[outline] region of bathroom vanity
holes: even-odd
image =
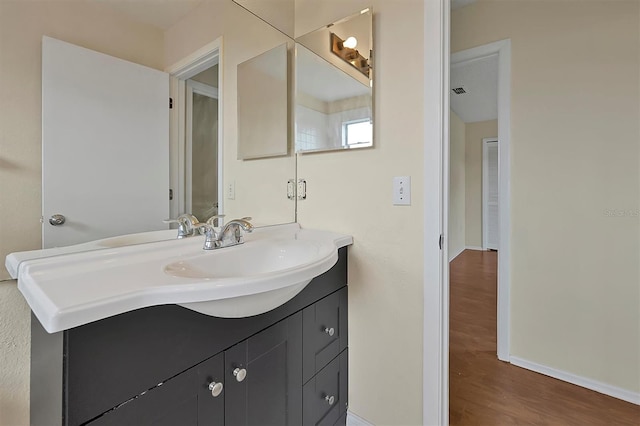
[[[348,387],[347,310],[347,246],[353,242],[350,236],[323,231],[301,229],[298,223],[261,228],[247,235],[242,245],[214,250],[203,250],[202,236],[88,251],[67,248],[63,253],[22,252],[7,256],[7,267],[18,280],[18,287],[32,309],[31,378],[31,424],[36,425],[210,425],[345,425]]]
[[[294,299],[271,311],[248,318],[215,318],[173,304],[147,307],[51,334],[47,333],[36,318],[32,317],[31,417],[31,424],[98,425],[150,424],[157,425],[288,425],[345,424],[347,405],[347,247],[339,248],[339,260],[330,270],[315,278]]]

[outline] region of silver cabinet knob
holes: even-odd
[[[233,374],[238,382],[242,382],[246,377],[246,373],[247,375],[246,369],[242,368],[236,368],[233,370]]]
[[[335,397],[333,396],[326,395],[325,397],[325,401],[330,405],[333,405],[335,401]]]
[[[223,384],[220,382],[211,382],[208,387],[208,388],[211,392],[213,397],[218,397],[222,392],[223,388]]]
[[[50,217],[49,222],[52,226],[58,226],[64,224],[66,220],[65,216],[60,214],[55,214]]]
[[[325,327],[324,332],[330,336],[334,336],[335,332],[334,328],[332,327],[330,328],[326,328]]]

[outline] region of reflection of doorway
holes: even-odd
[[[193,213],[201,222],[216,214],[223,214],[222,179],[222,119],[223,97],[220,85],[222,64],[221,51],[221,39],[217,39],[167,69],[171,76],[170,83],[170,90],[174,105],[171,117],[171,186],[174,196],[171,202],[171,216],[176,217],[183,213]]]
[[[218,188],[218,132],[218,65],[215,65],[186,81],[186,135],[185,146],[186,150],[185,185],[185,211],[194,215],[202,221],[218,214],[218,201],[219,197]]]

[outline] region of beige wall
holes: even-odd
[[[465,243],[467,247],[482,248],[482,164],[483,160],[482,139],[490,137],[497,137],[498,133],[498,123],[496,119],[487,121],[470,123],[466,123],[466,138],[465,161],[466,166],[465,185],[466,208],[465,217]]]
[[[449,156],[450,160],[449,179],[449,206],[448,239],[448,255],[450,261],[461,252],[465,249],[465,231],[466,225],[465,221],[466,201],[465,193],[466,179],[465,150],[466,140],[465,136],[466,130],[465,124],[456,113],[452,109],[450,112],[450,149]]]
[[[224,199],[224,212],[228,218],[251,216],[255,225],[263,225],[295,221],[295,203],[286,198],[287,180],[295,177],[295,156],[291,154],[280,157],[243,161],[237,160],[237,65],[276,46],[289,41],[287,37],[251,14],[230,0],[205,1],[165,32],[165,67],[168,68],[184,59],[202,47],[223,36],[222,94],[224,183],[235,182],[235,200]]]
[[[41,121],[41,38],[46,35],[158,69],[163,67],[163,32],[149,26],[133,23],[95,2],[75,1],[23,1],[1,0],[0,5],[0,146],[0,259],[4,259],[9,252],[34,249],[41,247]],[[0,425],[28,424],[29,360],[30,335],[29,326],[29,308],[16,288],[15,281],[2,281],[0,285],[0,382]],[[9,278],[4,268],[0,268],[0,280]]]
[[[316,18],[308,27],[314,28],[372,4],[374,12],[374,48],[375,52],[374,79],[375,103],[374,126],[374,148],[343,152],[308,154],[298,157],[299,176],[307,179],[307,199],[298,203],[298,220],[304,227],[328,229],[353,235],[354,243],[349,252],[349,320],[350,382],[349,409],[376,425],[416,425],[422,422],[423,217],[423,97],[424,81],[422,61],[412,61],[408,67],[407,57],[423,50],[423,3],[419,0],[377,0],[372,2],[323,2],[308,19]],[[392,177],[410,175],[412,179],[412,206],[392,206]]]
[[[639,162],[639,29],[640,3],[636,1],[481,1],[453,12],[451,45],[454,52],[506,38],[512,41],[511,172],[511,260],[511,355],[633,392],[640,392],[640,269],[640,224],[638,214],[640,189]]]

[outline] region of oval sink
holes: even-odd
[[[220,287],[245,287],[250,281],[252,290],[249,294],[235,296],[231,298],[217,299],[201,302],[179,304],[189,309],[212,316],[237,318],[257,315],[271,310],[285,303],[297,295],[319,272],[318,266],[325,270],[331,267],[337,259],[335,245],[325,241],[309,240],[274,240],[265,241],[250,241],[243,245],[201,253],[193,257],[173,262],[165,266],[164,273],[180,279],[183,284],[214,282]],[[279,288],[271,289],[277,281]]]

